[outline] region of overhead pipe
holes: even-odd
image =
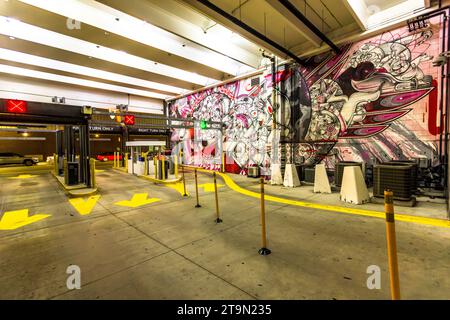
[[[331,48],[336,54],[340,54],[341,52],[340,48],[333,42],[322,32],[311,22],[309,21],[307,17],[303,15],[303,13],[298,10],[289,0],[277,0],[287,9],[298,19],[309,29]]]
[[[304,61],[295,54],[274,41],[268,38],[264,35],[259,32],[232,15],[220,8],[214,4],[207,0],[196,0],[200,3],[207,7],[211,10],[219,14],[236,25],[263,41],[275,48],[281,52],[282,52],[294,60],[298,63],[302,65],[304,64]]]

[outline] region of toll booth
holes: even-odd
[[[126,141],[126,147],[131,149],[129,151],[130,158],[124,160],[128,161],[128,173],[133,174],[140,175],[144,175],[146,172],[146,167],[148,175],[154,174],[154,155],[161,152],[166,145],[166,141]]]

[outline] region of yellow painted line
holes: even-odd
[[[50,215],[44,214],[36,214],[32,216],[29,216],[29,210],[27,209],[5,212],[0,222],[0,230],[14,230],[21,227],[25,226],[50,217]]]
[[[100,195],[95,195],[97,196],[92,196],[85,200],[82,198],[77,198],[69,199],[70,204],[75,208],[80,215],[87,215],[91,213],[99,199],[100,199]]]
[[[341,213],[385,219],[385,213],[376,211],[328,205],[294,200],[278,197],[267,195],[265,195],[265,199],[269,201],[302,207],[318,209],[325,211],[337,212]],[[441,219],[423,217],[404,214],[395,214],[395,219],[399,221],[432,226],[450,228],[450,221]],[[256,192],[245,189],[236,184],[226,173],[215,172],[222,178],[229,188],[237,192],[250,197],[260,198],[260,194]],[[200,168],[197,168],[198,171],[203,172],[212,173],[213,171]]]
[[[23,175],[19,175],[15,177],[11,177],[8,179],[29,179],[37,176],[35,175],[30,175],[27,174]]]
[[[162,199],[154,198],[148,199],[148,194],[146,193],[142,193],[133,195],[132,200],[127,200],[116,202],[115,205],[121,206],[134,208],[160,201]]]
[[[207,183],[203,184],[197,185],[202,188],[203,188],[204,192],[213,192],[215,191],[214,184],[215,183]],[[218,184],[217,183],[217,188],[225,187],[223,186],[225,185]]]
[[[103,170],[95,169],[95,173],[101,173],[105,171],[106,170]]]

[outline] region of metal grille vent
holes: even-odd
[[[407,201],[411,200],[415,183],[413,180],[413,173],[414,169],[412,165],[404,164],[393,165],[391,164],[382,164],[380,165],[374,165],[374,185],[373,192],[375,197],[384,197],[384,191],[387,189],[392,190],[394,195],[394,199]]]

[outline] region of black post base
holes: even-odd
[[[257,252],[261,255],[265,256],[271,254],[271,250],[266,248],[262,248]]]
[[[214,221],[217,223],[221,223],[224,221],[222,219],[218,218]]]
[[[202,205],[198,204],[194,207],[196,208],[200,208],[201,206]]]
[[[187,197],[189,195],[185,194],[184,193],[183,197]]]

